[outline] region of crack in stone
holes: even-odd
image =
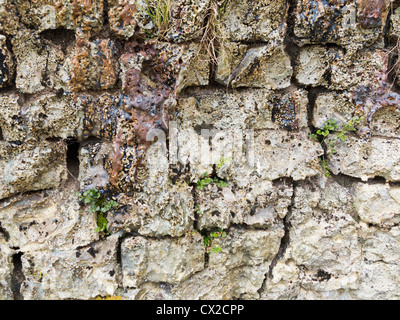
[[[13,296],[14,300],[24,300],[24,298],[22,294],[21,293],[21,286],[25,279],[25,277],[23,273],[22,262],[21,258],[23,254],[22,252],[18,252],[12,256],[13,268],[11,280],[11,289]]]

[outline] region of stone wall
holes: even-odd
[[[145,0],[0,0],[0,231],[0,299],[93,299],[97,298],[152,299],[400,299],[400,96],[397,58],[400,45],[400,3],[387,0],[161,0],[161,8],[149,7]],[[99,209],[81,199],[88,190],[96,191],[99,200],[117,203],[101,213],[107,228],[99,230]],[[169,5],[168,19],[159,15]],[[327,123],[335,123],[328,131]]]

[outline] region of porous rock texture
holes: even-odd
[[[0,10],[0,299],[7,299],[219,299],[400,299],[400,89],[399,72],[400,2],[392,0],[178,0],[163,1],[125,0],[59,0],[2,0]],[[107,221],[106,231],[98,230],[99,214],[78,196],[95,188],[105,200],[118,203],[103,214]],[[333,120],[338,125],[318,138],[317,131]],[[342,128],[355,119],[354,126],[338,139]]]

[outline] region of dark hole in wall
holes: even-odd
[[[21,285],[25,279],[23,272],[22,266],[22,262],[21,258],[23,254],[24,253],[20,252],[15,254],[14,254],[12,258],[13,264],[13,271],[11,281],[11,289],[13,293],[13,296],[14,300],[23,300],[23,297],[21,293]]]
[[[79,173],[79,153],[80,145],[77,141],[76,139],[68,139],[67,142],[67,167],[70,177],[71,178],[78,179]]]
[[[3,141],[4,139],[1,127],[0,128],[0,141]]]
[[[66,50],[69,44],[72,44],[75,40],[75,31],[66,29],[60,28],[57,29],[51,29],[45,30],[40,33],[40,38],[44,40],[50,41],[55,44],[60,46],[64,53],[66,53]]]

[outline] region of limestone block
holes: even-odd
[[[112,144],[109,142],[95,142],[83,144],[79,150],[79,174],[80,190],[88,190],[94,188],[105,188],[109,184],[110,176],[107,170],[105,169],[104,164],[105,161],[112,152]]]
[[[242,224],[258,228],[268,228],[280,223],[278,218],[284,218],[287,214],[290,203],[293,190],[291,185],[284,181],[274,182],[264,181],[253,184],[251,188],[232,188],[231,186],[219,187],[214,183],[209,184],[201,189],[197,188],[196,192],[197,214],[197,226],[200,230],[218,228],[225,229],[229,228],[231,224],[238,225]]]
[[[325,123],[329,120],[334,120],[341,127],[352,119],[352,117],[356,116],[356,106],[350,94],[346,92],[342,93],[334,92],[324,93],[318,94],[315,101],[315,105],[313,115],[313,125],[317,128],[323,128]]]
[[[47,87],[68,92],[72,92],[71,76],[71,72],[74,55],[72,43],[64,48],[59,44],[43,38],[35,31],[20,31],[12,41],[13,45],[13,51],[15,55],[17,64],[16,71],[16,86],[22,93],[35,93],[44,89]]]
[[[295,15],[294,33],[301,44],[317,43],[333,43],[347,48],[350,52],[354,52],[358,49],[377,43],[383,47],[383,43],[379,41],[384,28],[388,11],[390,1],[382,0],[367,0],[359,1],[353,0],[341,2],[334,1],[306,0],[301,0],[296,4]]]
[[[331,74],[330,79],[331,83],[330,88],[335,90],[342,89],[349,89],[359,87],[367,87],[372,91],[378,90],[386,85],[388,73],[388,61],[389,57],[388,53],[383,50],[377,49],[378,50],[361,51],[353,55],[348,54],[343,54],[341,50],[331,50],[330,54],[332,58],[331,61]]]
[[[390,139],[378,137],[373,137],[367,141],[354,136],[348,136],[345,142],[337,142],[336,147],[337,153],[329,157],[329,165],[335,175],[341,173],[354,177],[360,178],[363,182],[371,178],[378,177],[382,177],[389,181],[400,181],[400,141],[396,139]]]
[[[29,252],[41,250],[46,251],[51,251],[55,246],[59,249],[71,249],[80,246],[84,246],[94,241],[98,240],[98,234],[94,231],[97,226],[95,214],[91,213],[86,209],[80,207],[74,189],[61,192],[57,191],[45,191],[23,196],[19,195],[3,201],[0,207],[1,219],[1,226],[7,231],[8,239],[7,244],[11,247],[17,247],[24,252]]]
[[[8,49],[6,43],[6,37],[1,35],[0,36],[0,88],[10,85],[14,77],[15,65],[13,58],[10,51]]]
[[[22,141],[29,140],[33,138],[60,138],[64,139],[77,137],[80,123],[80,115],[79,106],[73,102],[71,96],[64,95],[60,97],[54,94],[49,94],[38,97],[36,100],[29,100],[24,103],[23,98],[16,94],[6,94],[0,96],[0,106],[1,110],[0,117],[0,124],[3,134],[3,138],[7,141]]]
[[[301,84],[307,86],[327,86],[328,84],[327,77],[329,73],[330,69],[330,61],[328,53],[329,49],[323,46],[313,45],[315,46],[305,46],[301,48],[298,56],[296,60],[296,64],[295,71],[296,80]]]
[[[390,186],[386,184],[374,184],[358,183],[353,186],[354,204],[358,216],[363,222],[381,227],[391,227],[399,222],[400,208],[400,188],[394,186]]]
[[[118,241],[120,234],[116,234],[110,236],[105,239],[86,246],[68,250],[63,250],[55,247],[48,251],[39,251],[23,253],[22,258],[22,269],[25,279],[21,286],[21,293],[25,300],[31,300],[93,299],[99,296],[114,296],[119,285],[121,285],[121,268],[117,261],[117,253]]]
[[[66,147],[65,142],[61,141],[57,142],[51,142],[44,140],[38,143],[28,143],[17,145],[2,141],[0,147],[0,168],[3,173],[0,179],[0,183],[3,187],[0,191],[0,199],[6,198],[16,193],[28,191],[47,189],[58,187],[61,183],[67,179],[66,160]]]
[[[268,271],[270,263],[277,253],[281,239],[284,233],[282,227],[278,227],[267,230],[245,230],[240,228],[231,228],[226,237],[215,239],[213,243],[220,246],[223,251],[217,252],[211,252],[209,258],[209,267],[203,271],[198,273],[171,289],[174,297],[181,299],[188,296],[194,299],[213,299],[220,300],[225,299],[229,300],[245,296],[249,299],[259,299],[258,290],[262,285]]]
[[[176,284],[185,280],[197,272],[203,270],[204,266],[204,250],[202,238],[199,233],[195,233],[182,238],[149,239],[140,236],[127,238],[122,243],[121,250],[123,277],[123,283],[124,287],[136,288],[145,282],[164,282],[172,284]]]
[[[262,0],[255,2],[251,0],[243,1],[239,0],[228,1],[225,7],[223,15],[221,19],[222,28],[222,37],[229,39],[231,41],[237,41],[254,42],[258,41],[265,42],[273,46],[282,43],[286,32],[286,21],[288,6],[287,0]]]
[[[372,136],[391,137],[393,138],[400,137],[400,129],[398,126],[400,119],[400,110],[397,102],[400,98],[398,94],[392,91],[387,92],[383,91],[373,93],[367,90],[366,94],[360,96],[356,93],[350,92],[331,92],[318,94],[315,103],[313,118],[313,125],[318,128],[323,128],[324,124],[329,120],[335,120],[337,124],[341,127],[350,121],[354,116],[358,117],[362,116],[363,118],[359,127],[360,131]]]
[[[395,38],[399,37],[400,33],[400,8],[398,8],[394,10],[390,17],[391,28],[390,37],[394,37]]]
[[[243,44],[230,42],[225,44],[219,56],[216,71],[216,81],[225,85],[229,85],[234,88],[241,87],[250,87],[276,89],[281,89],[289,87],[292,74],[292,70],[290,58],[281,46],[273,50],[268,45],[251,47],[253,46]]]
[[[362,256],[362,248],[358,238],[359,225],[354,218],[354,211],[352,207],[352,196],[348,189],[341,186],[336,182],[322,177],[321,179],[299,183],[294,192],[295,196],[291,213],[288,217],[289,233],[289,241],[283,256],[273,269],[271,277],[267,279],[261,297],[265,299],[287,299],[292,298],[299,299],[306,298],[305,293],[298,296],[302,289],[313,293],[338,291],[342,292],[349,292],[357,287],[360,275]]]
[[[320,86],[335,90],[341,90],[345,89],[352,90],[357,90],[358,87],[368,87],[370,91],[375,91],[387,85],[388,65],[388,53],[379,49],[364,51],[359,51],[353,54],[345,53],[340,49],[312,45],[302,47],[296,61],[296,78],[299,83],[303,85]]]
[[[16,74],[16,86],[22,93],[34,93],[43,90],[45,87],[43,83],[44,75],[46,71],[47,59],[47,55],[46,48],[34,32],[20,32],[13,40],[13,50],[17,61]]]
[[[61,0],[56,3],[52,1],[46,0],[35,1],[34,4],[26,0],[18,2],[17,7],[23,23],[40,31],[52,29],[63,28],[73,30],[80,28],[86,31],[92,30],[95,31],[99,30],[103,25],[103,15],[104,5],[103,0],[97,0],[88,2],[68,0]]]
[[[112,0],[108,2],[109,9],[108,13],[110,26],[110,29],[116,34],[123,37],[128,38],[134,35],[136,26],[138,25],[137,21],[138,11],[142,9],[138,6],[138,0]]]
[[[211,150],[208,139],[199,136],[195,131],[183,130],[178,139],[179,150],[178,155],[178,161],[190,163],[191,173],[189,178],[195,182],[200,180],[205,172],[211,173],[209,166],[213,164],[217,165],[224,159],[229,159],[229,164],[222,170],[218,172],[218,178],[230,182],[242,187],[249,186],[263,180],[273,180],[283,177],[291,177],[296,180],[300,180],[306,177],[316,175],[320,170],[318,157],[323,154],[322,147],[315,141],[311,141],[309,131],[288,132],[281,130],[271,131],[273,130],[248,131],[242,134],[227,136],[226,132],[222,134],[217,133],[212,141],[213,149]],[[184,135],[190,133],[189,137]]]
[[[397,244],[399,240],[400,231],[397,225],[398,216],[395,216],[394,219],[390,219],[382,221],[381,226],[391,226],[388,228],[380,228],[376,226],[364,225],[361,235],[361,240],[363,244],[363,257],[362,272],[360,275],[360,283],[358,288],[352,292],[355,299],[375,299],[379,300],[398,299],[398,277],[400,256]],[[373,208],[375,201],[374,197],[367,200]],[[375,211],[375,216],[379,217],[381,212]],[[377,200],[380,204],[383,200],[382,198]],[[382,185],[381,190],[385,187]]]
[[[201,129],[232,130],[259,129],[280,129],[293,130],[307,128],[307,108],[308,100],[306,91],[300,89],[296,90],[290,90],[286,93],[274,93],[273,91],[262,89],[248,89],[245,95],[240,92],[226,92],[226,90],[213,90],[212,95],[210,90],[193,91],[189,92],[189,96],[180,96],[177,107],[180,112],[176,118],[178,130],[194,128],[197,132],[201,133]]]

